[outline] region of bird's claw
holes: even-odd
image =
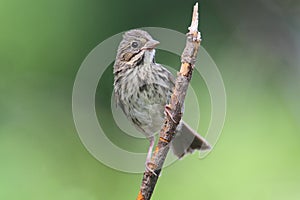
[[[166,105],[165,108],[165,114],[175,123],[177,123],[172,116],[171,111],[170,113],[171,109],[169,105]]]
[[[154,165],[150,162],[147,162],[146,165],[146,169],[147,171],[152,173],[153,175],[157,176],[157,175],[153,169],[148,166],[150,165]]]

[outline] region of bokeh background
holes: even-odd
[[[119,172],[105,166],[91,156],[80,141],[73,122],[72,113],[72,88],[76,73],[87,54],[102,41],[115,34],[133,28],[150,26],[170,28],[185,33],[190,22],[192,7],[196,1],[157,1],[128,1],[65,0],[42,1],[34,0],[20,1],[0,0],[0,200],[70,200],[135,199],[140,185],[142,175]],[[225,2],[221,0],[201,0],[200,5],[200,27],[203,37],[203,45],[217,64],[224,80],[227,94],[227,119],[222,134],[212,153],[203,160],[199,160],[196,153],[163,170],[152,199],[249,199],[296,200],[300,199],[300,104],[300,3],[296,0],[259,0],[247,1],[229,0]],[[113,78],[110,70],[98,85],[103,89],[97,92],[97,107],[100,123],[105,125],[111,134],[108,136],[123,148],[146,150],[148,143],[143,141],[137,143],[128,141],[124,142],[111,118],[110,109],[110,99]],[[203,93],[202,110],[199,132],[205,131],[209,122],[209,98],[203,82],[199,95]],[[158,51],[156,60],[178,68],[179,58],[166,52]]]

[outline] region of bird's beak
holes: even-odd
[[[154,49],[159,43],[160,45],[160,42],[152,39],[152,40],[149,41],[144,45],[145,46],[140,49],[142,50],[149,50]]]

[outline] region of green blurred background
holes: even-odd
[[[102,41],[115,34],[132,28],[152,26],[169,28],[185,33],[190,22],[192,7],[196,1],[128,1],[64,0],[41,1],[35,0],[20,1],[0,0],[0,200],[64,200],[135,199],[140,185],[142,175],[119,172],[107,167],[92,157],[81,143],[74,126],[71,105],[72,88],[76,73],[87,54]],[[249,1],[227,0],[201,0],[200,5],[200,27],[203,37],[203,45],[217,64],[224,80],[228,101],[226,122],[220,140],[210,155],[201,161],[196,153],[163,170],[152,199],[249,199],[296,200],[300,199],[300,113],[300,19],[300,3],[296,0],[257,0]],[[97,108],[103,113],[109,113],[110,97],[112,86],[112,75],[109,70],[98,86],[104,88],[97,94]],[[178,58],[163,52],[158,52],[157,59],[158,63],[165,56],[171,59],[165,63],[178,65]],[[207,127],[210,115],[205,113],[199,127]],[[147,149],[147,142],[136,144],[138,148]],[[112,130],[117,130],[114,123],[104,118],[112,126]],[[120,146],[127,146],[120,140],[114,138]],[[207,98],[204,96],[204,111]]]

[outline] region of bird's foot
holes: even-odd
[[[151,162],[146,162],[146,169],[147,171],[152,173],[153,175],[157,176],[157,175],[154,170],[153,168],[154,164]],[[153,167],[150,167],[151,166]]]
[[[168,105],[166,105],[165,108],[165,114],[176,124],[177,123],[174,119],[171,113],[171,107]]]

